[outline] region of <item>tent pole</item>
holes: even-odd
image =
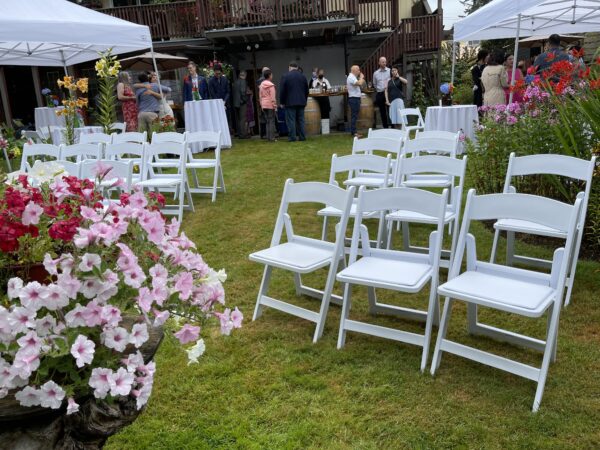
[[[63,63],[63,68],[66,76],[68,76],[69,75],[67,67],[66,62],[64,55],[64,51],[62,50],[60,50],[62,65]]]
[[[161,83],[154,54],[153,44],[151,40],[151,52],[154,70],[156,74],[159,91],[159,92],[162,97],[162,90]]]
[[[515,74],[517,66],[518,54],[518,50],[520,34],[521,18],[521,14],[518,15],[517,28],[515,42],[513,58],[513,62],[510,86],[514,86],[515,82]],[[513,96],[514,92],[510,91],[508,104],[512,103]]]
[[[454,84],[455,71],[456,53],[456,49],[455,42],[453,39],[452,44],[452,59],[451,78],[451,84]]]

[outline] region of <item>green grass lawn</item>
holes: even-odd
[[[313,323],[266,308],[258,322],[250,322],[264,266],[249,262],[248,255],[269,245],[285,179],[327,181],[332,153],[350,153],[351,138],[339,136],[312,138],[303,143],[244,141],[222,154],[227,191],[212,204],[208,196],[195,196],[196,213],[185,215],[183,229],[195,241],[205,260],[214,268],[225,268],[229,276],[225,284],[227,305],[240,307],[245,317],[245,327],[222,339],[215,326],[206,340],[207,350],[199,364],[188,366],[185,352],[166,340],[156,358],[158,370],[150,405],[134,424],[109,440],[108,449],[322,448],[335,449],[458,448],[600,448],[600,310],[597,291],[600,286],[600,263],[580,261],[571,305],[562,311],[557,362],[551,366],[540,412],[530,413],[536,385],[531,381],[445,353],[436,377],[419,373],[421,348],[349,332],[344,350],[336,350],[340,308],[331,306],[322,340],[312,345]],[[457,302],[448,331],[451,339],[539,365],[542,355],[505,344],[467,336],[465,307]],[[546,320],[528,320],[484,310],[481,320],[543,337]],[[316,311],[318,301],[295,296],[291,274],[275,270],[270,294]],[[318,235],[322,222],[304,208],[293,211],[292,220],[298,219],[297,229]],[[381,293],[383,300],[426,309],[427,292],[417,296]],[[373,322],[422,333],[424,324],[386,317],[372,317]],[[369,319],[365,290],[355,289],[351,317]],[[519,245],[525,253],[549,256],[552,250]],[[323,286],[325,270],[305,279],[313,286]],[[491,233],[481,226],[475,229],[479,239],[491,245]],[[425,230],[416,230],[417,239],[423,239]],[[482,257],[489,253],[489,248],[479,248]]]

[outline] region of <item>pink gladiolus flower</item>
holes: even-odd
[[[186,344],[197,340],[199,336],[200,331],[200,327],[187,324],[185,324],[178,332],[173,335],[179,340],[181,344]]]
[[[94,356],[95,347],[95,343],[84,336],[80,334],[76,339],[72,346],[70,352],[72,356],[76,359],[76,363],[77,367],[81,368],[86,364],[91,364],[93,360]]]
[[[30,225],[37,225],[44,210],[41,206],[31,201],[27,205],[24,210],[21,218],[23,225],[29,226]]]
[[[67,414],[68,415],[72,414],[79,411],[79,406],[72,397],[69,397],[68,399]]]
[[[111,394],[113,396],[121,395],[126,397],[130,393],[134,379],[134,375],[130,373],[124,368],[119,368],[117,372],[113,373],[112,377]]]
[[[88,384],[94,389],[94,396],[100,399],[104,399],[108,393],[111,389],[113,384],[113,373],[111,369],[105,368],[93,368]]]

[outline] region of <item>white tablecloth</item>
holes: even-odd
[[[479,123],[479,118],[476,105],[455,105],[451,106],[435,106],[427,108],[425,122],[425,129],[428,131],[442,131],[457,132],[462,130],[467,138],[472,139],[474,138],[475,125]]]
[[[64,109],[64,107],[60,106],[55,108],[41,107],[35,108],[34,113],[35,126],[37,130],[39,130],[49,126],[58,126],[65,127],[65,121],[64,117],[56,115],[56,111],[60,109]]]
[[[79,138],[81,134],[98,133],[103,133],[103,127],[99,126],[85,126],[83,127],[79,127],[75,128],[75,143],[79,143]],[[52,140],[54,145],[59,145],[64,143],[64,128],[57,128],[53,130],[52,136]]]
[[[190,132],[205,131],[221,131],[221,148],[230,148],[232,144],[225,108],[223,101],[219,99],[210,100],[188,101],[184,103],[185,130]],[[193,152],[199,152],[199,146],[198,149],[191,148]]]

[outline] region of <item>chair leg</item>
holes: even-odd
[[[260,316],[262,312],[261,301],[261,297],[267,293],[272,271],[272,266],[265,266],[261,283],[259,290],[254,312],[252,320],[254,321]]]
[[[558,323],[560,311],[562,305],[555,302],[552,309],[550,321],[549,331],[547,336],[545,349],[537,387],[534,401],[532,409],[532,412],[537,412],[539,408],[543,395],[548,371],[552,356],[556,346],[556,338],[558,330]]]
[[[387,236],[386,249],[391,249],[391,247],[393,228],[394,223],[393,221],[389,221],[387,227]]]
[[[431,370],[431,375],[435,375],[436,371],[439,367],[441,360],[442,353],[441,348],[442,341],[445,337],[447,329],[451,314],[451,310],[452,304],[454,300],[448,297],[446,297],[444,305],[444,309],[441,320],[440,325],[438,332],[437,340],[433,356]]]
[[[404,251],[409,251],[410,243],[410,236],[409,223],[404,221],[401,225],[403,238],[403,247],[402,247]]]
[[[218,185],[219,173],[218,166],[216,166],[214,172],[213,184],[212,195],[212,202],[215,202],[216,200],[217,191]]]
[[[467,329],[469,334],[476,334],[477,330],[478,322],[478,307],[476,304],[468,303],[467,306]]]
[[[348,317],[350,308],[351,300],[352,286],[350,283],[346,283],[344,287],[343,302],[342,309],[341,313],[340,326],[338,337],[337,349],[341,349],[345,345],[346,333],[345,326],[345,322]]]
[[[566,281],[566,285],[567,291],[565,296],[564,305],[565,307],[569,305],[572,292],[574,284],[576,271],[578,260],[579,249],[579,245],[577,245],[571,257],[571,264],[569,270],[567,274],[568,276]],[[580,244],[580,242],[577,243]]]
[[[449,270],[452,266],[455,254],[458,237],[459,232],[458,219],[458,217],[454,222],[451,245],[449,263]]]
[[[515,233],[511,231],[507,231],[507,237],[506,260],[506,264],[509,266],[513,266],[514,262],[515,248]]]
[[[499,235],[500,231],[496,228],[494,235],[492,248],[491,252],[490,263],[495,263],[497,251],[497,248],[499,240]]]
[[[185,185],[185,192],[187,200],[188,203],[192,212],[195,212],[195,209],[192,196],[191,193],[191,189],[188,182],[186,180]]]
[[[192,169],[192,173],[194,180],[194,186],[195,188],[199,188],[199,182],[198,178],[197,169]]]
[[[420,371],[423,373],[427,364],[431,337],[434,318],[436,312],[437,294],[437,282],[432,282],[427,315],[423,348]]]
[[[374,287],[369,286],[367,289],[368,291],[369,312],[369,313],[373,315],[376,314],[376,305],[377,301],[376,292]]]
[[[179,223],[182,223],[183,211],[184,203],[185,191],[184,193],[185,187],[185,183],[181,183],[179,186],[179,198],[178,217]]]
[[[296,296],[300,296],[302,295],[301,292],[302,282],[301,275],[298,273],[294,273],[294,282],[296,294]]]
[[[226,187],[225,185],[223,171],[221,165],[219,165],[218,168],[221,187],[223,193],[226,193]]]
[[[326,284],[323,293],[323,297],[320,309],[319,316],[315,332],[313,339],[313,343],[316,343],[323,333],[326,318],[329,307],[332,292],[336,274],[337,274],[338,260],[334,256],[332,263],[330,267]]]
[[[323,219],[322,234],[321,238],[324,242],[325,241],[327,237],[327,233],[328,217],[324,215]]]

